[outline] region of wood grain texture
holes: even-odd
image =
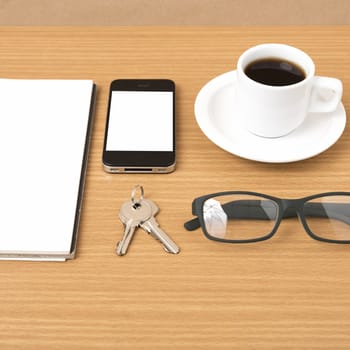
[[[191,217],[191,201],[195,196],[225,190],[250,190],[290,198],[335,190],[349,190],[350,170],[350,132],[348,126],[339,142],[322,154],[305,161],[288,164],[264,164],[241,159],[222,150],[209,141],[196,124],[193,111],[195,97],[202,86],[213,77],[233,69],[240,52],[255,44],[265,42],[284,42],[305,50],[314,58],[318,74],[339,77],[344,83],[343,104],[350,109],[350,26],[328,27],[0,27],[0,76],[11,78],[92,78],[98,86],[98,95],[77,255],[75,260],[62,263],[0,261],[0,349],[18,349],[289,349],[348,349],[350,345],[350,247],[319,243],[310,239],[297,221],[283,222],[276,236],[268,242],[248,245],[227,245],[208,241],[199,231],[186,232],[182,223]],[[166,175],[109,175],[102,171],[101,158],[109,83],[115,78],[157,78],[171,78],[177,83],[177,171]],[[131,188],[136,184],[143,184],[146,194],[162,208],[157,218],[161,225],[183,249],[177,257],[165,253],[157,242],[141,231],[137,232],[129,253],[123,257],[117,257],[114,252],[116,242],[123,234],[117,213],[122,202],[129,198]]]

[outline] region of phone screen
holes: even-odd
[[[174,143],[173,140],[173,108],[174,98],[172,91],[112,91],[111,95],[110,110],[106,146],[106,151],[159,151],[172,152]]]

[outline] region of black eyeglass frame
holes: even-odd
[[[350,240],[334,240],[318,236],[312,232],[307,223],[304,213],[304,205],[311,200],[331,196],[349,196],[349,205],[350,203],[350,192],[327,192],[304,197],[295,199],[284,199],[260,193],[247,191],[227,191],[210,194],[195,198],[192,203],[192,214],[198,217],[186,222],[184,226],[187,230],[191,231],[201,227],[204,234],[208,239],[226,243],[250,243],[262,241],[269,239],[274,236],[278,229],[283,218],[286,217],[297,216],[302,224],[304,229],[310,237],[318,241],[341,244],[350,244]],[[205,201],[211,198],[228,195],[249,195],[264,198],[277,204],[277,217],[273,228],[269,233],[261,237],[242,240],[236,240],[219,238],[211,235],[208,232],[204,220],[203,209]],[[350,215],[347,223],[350,225]]]

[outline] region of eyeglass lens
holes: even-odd
[[[304,204],[304,214],[307,225],[312,233],[317,236],[323,238],[335,241],[350,240],[350,196],[342,195],[336,195],[332,196],[328,196],[316,198],[305,203]]]
[[[231,194],[214,197],[209,199],[204,202],[203,211],[203,217],[207,234],[213,237],[225,240],[246,240],[262,238],[270,233],[274,228],[278,215],[278,205],[273,201],[262,197],[244,194]]]

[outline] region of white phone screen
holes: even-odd
[[[173,151],[173,92],[169,91],[112,91],[108,129],[106,147],[106,151]]]

